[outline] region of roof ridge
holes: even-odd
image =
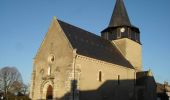
[[[105,39],[100,36],[97,35],[91,32],[89,32],[83,29],[70,24],[62,21],[60,20],[58,20],[58,21],[60,25],[67,37],[73,47],[77,49],[77,53],[88,57],[94,58],[100,60],[106,61],[106,62],[115,64],[123,66],[128,68],[132,68],[133,70],[133,66],[123,57],[119,51],[111,42],[111,41]]]
[[[108,42],[110,42],[110,41],[104,38],[103,38],[100,36],[92,32],[86,30],[82,28],[78,27],[74,25],[61,20],[58,19],[56,20],[62,23],[66,24],[73,27],[86,32],[88,34],[98,37],[98,38]]]
[[[100,36],[92,32],[86,30],[82,28],[78,27],[74,25],[61,20],[57,19],[58,21],[71,26],[84,31],[88,34],[89,34],[89,33],[98,37],[100,37]]]

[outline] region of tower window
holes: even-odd
[[[109,39],[109,33],[107,31],[106,38],[107,39]]]
[[[121,38],[121,31],[119,29],[117,32],[117,38]]]
[[[128,37],[131,38],[131,31],[128,27]]]
[[[107,33],[103,35],[106,40],[107,38]]]
[[[136,41],[139,41],[139,34],[137,33],[135,34],[136,38]]]
[[[99,82],[103,81],[102,80],[102,73],[103,72],[99,71]]]
[[[133,40],[137,40],[134,38],[136,38],[135,34],[137,33],[133,32],[131,35],[131,39]]]
[[[104,35],[104,37],[105,39],[109,39],[109,36],[107,31]]]

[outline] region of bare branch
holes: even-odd
[[[9,66],[2,68],[0,71],[0,90],[4,92],[6,96],[8,92],[9,93],[19,92],[21,88],[23,83],[22,82],[22,77],[19,71],[14,67],[7,67]]]

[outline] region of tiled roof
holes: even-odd
[[[73,47],[77,49],[77,52],[78,54],[93,58],[104,61],[115,64],[130,68],[133,68],[133,66],[127,61],[116,47],[108,40],[104,39],[101,37],[89,32],[74,26],[59,20],[58,21],[68,39]]]

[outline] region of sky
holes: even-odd
[[[14,66],[21,72],[23,79],[25,83],[29,83],[31,79],[32,68],[33,64],[33,60],[47,31],[54,16],[61,20],[74,25],[98,35],[100,35],[100,32],[108,26],[112,13],[115,4],[115,0],[0,0],[0,68],[7,66]],[[141,36],[142,50],[143,66],[143,70],[147,70],[151,69],[156,81],[162,83],[167,80],[170,83],[170,35],[170,0],[124,0],[128,14],[132,24],[140,28]]]

